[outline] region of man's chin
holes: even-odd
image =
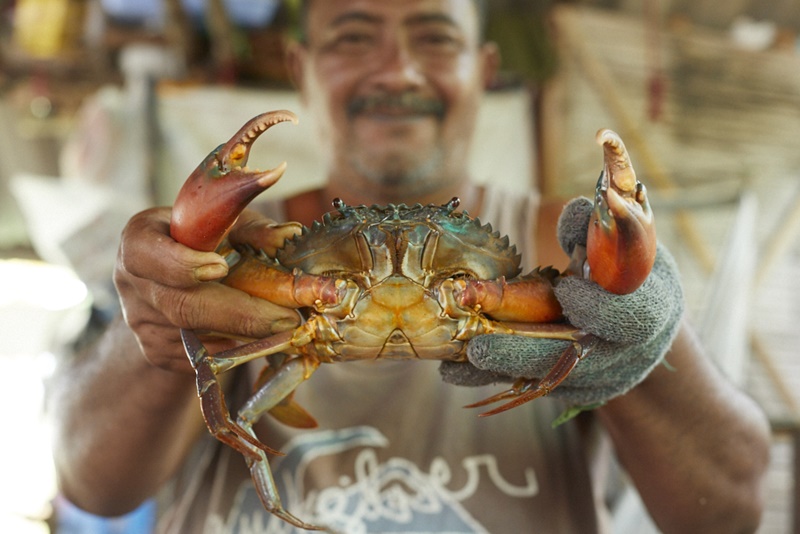
[[[357,158],[353,163],[357,171],[374,183],[387,187],[403,191],[409,188],[416,191],[422,184],[433,185],[431,177],[441,166],[442,157],[438,154],[432,154],[423,151],[411,153],[407,152],[401,153],[385,154],[379,158],[371,157],[364,159]]]
[[[420,162],[436,156],[440,142],[438,125],[429,119],[421,120],[394,120],[382,122],[378,120],[360,124],[356,129],[350,145],[351,153],[364,162],[370,162],[369,167],[377,169],[397,169],[399,173],[411,172]]]

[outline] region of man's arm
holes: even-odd
[[[61,491],[72,502],[81,508],[99,515],[119,515],[129,512],[154,493],[175,471],[203,427],[192,374],[175,372],[151,365],[144,356],[131,330],[122,319],[118,317],[92,348],[60,365],[55,375],[51,393],[52,412],[55,425],[54,457]]]
[[[596,412],[608,430],[621,462],[632,478],[654,520],[665,533],[714,532],[755,532],[763,509],[761,482],[767,468],[769,452],[769,426],[761,409],[748,397],[728,382],[705,356],[689,327],[684,323],[665,359],[670,367],[660,365],[640,384],[626,394],[611,400]]]
[[[727,381],[703,352],[691,329],[684,321],[665,358],[669,366],[658,365],[644,381],[626,394],[611,400],[595,411],[608,430],[621,462],[632,477],[651,515],[665,533],[712,532],[751,532],[755,530],[763,507],[760,494],[762,480],[767,468],[769,449],[769,425],[763,412],[750,398]],[[561,202],[549,202],[540,209],[537,237],[540,264],[564,265],[566,257],[554,232],[563,206]]]

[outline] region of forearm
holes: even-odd
[[[195,392],[194,379],[191,374],[165,371],[149,364],[142,354],[131,331],[122,320],[116,320],[90,352],[60,366],[54,378],[51,395],[55,428],[54,456],[61,491],[73,502],[88,511],[104,515],[117,515],[129,511],[155,492],[175,470],[193,442],[202,426]]]
[[[666,358],[673,370],[661,365],[641,384],[626,394],[611,401],[598,411],[614,442],[620,460],[634,481],[653,518],[664,532],[752,532],[756,530],[762,509],[760,486],[768,462],[769,428],[763,413],[755,403],[727,382],[704,356],[687,327],[683,325]]]

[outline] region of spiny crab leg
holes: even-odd
[[[198,251],[214,251],[235,222],[241,212],[254,197],[274,184],[283,174],[286,168],[285,161],[270,171],[249,170],[246,165],[252,145],[261,134],[275,124],[290,121],[296,124],[298,119],[291,111],[282,110],[264,113],[251,119],[228,141],[212,151],[194,171],[183,185],[173,206],[170,233],[175,240]]]
[[[649,275],[655,260],[656,250],[656,240],[654,218],[649,204],[645,187],[636,177],[630,158],[624,144],[618,134],[608,129],[601,129],[595,137],[604,150],[604,168],[597,183],[593,211],[587,237],[586,259],[589,268],[588,277],[610,292],[618,294],[626,294],[635,291]]]
[[[480,417],[495,415],[501,413],[548,394],[565,380],[580,361],[591,353],[599,340],[594,334],[586,334],[571,343],[545,377],[540,380],[520,378],[507,390],[475,403],[465,406],[465,408],[472,408],[485,406],[501,401],[511,399],[511,401],[489,411],[479,414]]]
[[[225,403],[224,396],[209,358],[207,350],[194,332],[190,330],[181,330],[181,336],[187,354],[196,373],[198,395],[201,400],[201,411],[208,427],[211,432],[217,439],[233,448],[251,460],[258,460],[265,453],[280,455],[281,453],[268,447],[252,436],[232,420]]]

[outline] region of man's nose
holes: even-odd
[[[381,55],[375,68],[372,81],[378,88],[388,91],[404,91],[418,87],[424,83],[422,64],[413,52],[406,40],[399,38],[392,42],[387,44],[385,53]]]

